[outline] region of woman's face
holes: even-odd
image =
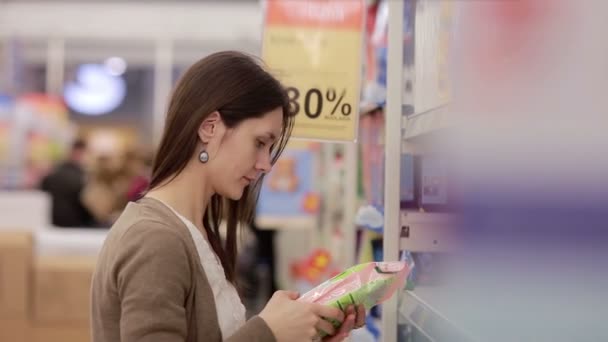
[[[261,174],[269,172],[271,168],[271,150],[281,133],[283,117],[282,109],[278,108],[258,118],[248,119],[231,129],[226,129],[222,122],[218,123],[218,131],[209,143],[207,150],[210,156],[209,162],[205,165],[208,169],[209,180],[214,192],[220,195],[236,201],[242,197],[245,187],[255,182]]]

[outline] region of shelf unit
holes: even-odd
[[[425,111],[413,114],[407,117],[407,120],[404,120],[405,124],[403,127],[403,139],[407,141],[426,134],[433,133],[451,126],[451,108],[449,104],[443,104]]]
[[[402,211],[400,215],[401,229],[399,235],[399,249],[414,252],[452,252],[458,249],[459,243],[454,225],[457,219],[455,215],[451,214],[437,213],[425,213]]]
[[[385,156],[384,197],[384,226],[383,253],[385,261],[397,261],[399,257],[400,242],[398,238],[400,223],[400,188],[394,184],[400,184],[400,161],[402,134],[402,119],[407,123],[406,119],[401,115],[403,111],[403,81],[404,77],[403,62],[404,51],[403,47],[404,15],[405,5],[403,1],[388,1],[388,34],[387,69],[387,99],[385,111]],[[382,305],[382,338],[384,342],[397,342],[397,328],[398,296],[393,296]]]
[[[403,51],[404,1],[389,1],[388,35],[387,94],[385,129],[385,163],[384,234],[383,245],[385,262],[398,260],[401,251],[451,253],[459,248],[458,234],[454,227],[458,218],[454,214],[405,211],[400,210],[400,158],[396,157],[403,153],[424,153],[428,137],[442,136],[444,131],[453,125],[455,116],[452,105],[441,96],[439,87],[427,82],[435,82],[424,77],[437,78],[438,71],[424,68],[416,75],[416,68],[403,68]],[[387,342],[395,342],[399,340],[398,328],[407,325],[420,338],[406,338],[407,342],[429,341],[433,342],[472,341],[471,335],[462,330],[462,324],[453,318],[459,316],[455,305],[443,305],[445,299],[451,298],[450,288],[438,286],[416,286],[413,291],[405,291],[387,301],[382,307],[382,341]],[[415,32],[416,58],[432,56],[436,51],[426,50],[419,54],[418,48],[426,49],[433,48],[431,40],[437,38],[437,24],[427,11],[423,17],[424,25],[432,24],[434,32],[424,32],[424,37]],[[404,79],[413,79],[413,97],[403,92]],[[427,26],[420,26],[417,21],[414,28],[427,30]],[[430,1],[423,4],[429,8],[437,5]],[[415,21],[419,19],[417,10]],[[404,108],[411,109],[407,113]]]
[[[467,342],[475,340],[463,330],[459,328],[458,324],[452,320],[452,315],[446,315],[444,311],[444,307],[441,303],[441,296],[437,296],[438,293],[446,292],[450,290],[440,287],[419,287],[414,291],[405,291],[402,295],[398,311],[398,323],[410,325],[422,335],[423,335],[425,340],[432,342],[448,341],[453,342]],[[425,298],[433,298],[432,301]]]

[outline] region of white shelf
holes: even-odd
[[[410,324],[431,341],[434,342],[466,342],[476,340],[458,326],[461,326],[456,320],[458,316],[457,310],[448,310],[455,306],[450,304],[448,295],[451,291],[440,286],[419,286],[413,291],[403,291],[399,306],[398,319],[400,324]]]
[[[404,140],[408,140],[443,129],[449,126],[451,121],[450,119],[452,116],[450,104],[444,104],[418,113],[416,113],[408,116],[405,124],[404,131],[402,135]]]
[[[448,224],[452,223],[457,219],[457,215],[449,213],[426,212],[409,210],[401,210],[401,219],[404,220],[405,219],[412,223],[438,224]]]
[[[279,216],[269,216],[263,215],[256,218],[256,225],[262,230],[309,230],[316,226],[317,222],[316,217],[308,216],[293,217]]]

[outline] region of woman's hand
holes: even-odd
[[[299,302],[295,300],[299,297],[298,293],[286,291],[276,291],[266,306],[258,316],[264,320],[271,330],[276,338],[277,342],[309,342],[317,335],[319,330],[332,335],[336,334],[335,328],[331,324],[323,318],[336,320],[340,322],[344,322],[344,315],[339,309],[319,304]]]
[[[360,328],[365,325],[366,314],[365,309],[363,305],[359,305],[356,310],[352,305],[348,307],[345,313],[346,317],[339,329],[338,332],[331,336],[326,337],[322,342],[340,342],[347,338],[352,330]]]

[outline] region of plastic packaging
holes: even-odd
[[[352,304],[356,306],[363,305],[367,311],[374,306],[383,302],[389,298],[399,289],[403,288],[406,279],[411,269],[406,262],[371,262],[357,265],[350,268],[323,283],[301,296],[299,300],[307,302],[318,303],[335,307],[343,311]],[[336,327],[339,326],[339,322],[333,322]]]

